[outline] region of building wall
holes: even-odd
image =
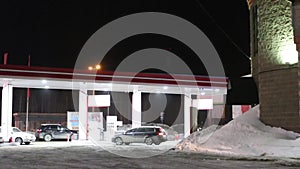
[[[251,46],[252,68],[252,74],[258,85],[260,105],[261,112],[260,119],[265,123],[269,125],[283,128],[300,132],[299,103],[299,80],[298,55],[294,41],[292,15],[292,6],[290,1],[286,0],[256,0],[251,9],[251,15],[250,19],[251,25]],[[289,62],[292,58],[295,62]]]
[[[66,126],[67,126],[67,114],[65,113],[34,113],[30,112],[28,118],[28,131],[30,131],[35,132],[37,128],[39,128],[41,124],[60,124]],[[23,131],[27,130],[26,129],[26,113],[15,113],[13,114],[14,120],[14,126],[17,127]]]

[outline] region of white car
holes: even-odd
[[[11,137],[13,141],[20,144],[21,146],[24,142],[24,144],[29,145],[30,143],[35,141],[36,139],[35,135],[21,131],[19,128],[15,127],[11,127],[10,131],[8,132],[12,135],[9,136],[10,139]],[[1,132],[1,128],[0,126],[0,130]]]
[[[1,132],[1,125],[0,128],[0,143],[4,143],[4,138],[2,133]]]

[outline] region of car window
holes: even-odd
[[[145,132],[154,132],[154,128],[145,128]]]
[[[132,129],[130,130],[129,130],[125,133],[131,133],[136,131],[136,129]]]
[[[59,131],[63,130],[61,126],[58,126],[56,127],[58,131]]]
[[[132,129],[127,132],[135,132],[136,130],[137,129]]]
[[[146,131],[145,128],[139,128],[135,131],[138,132],[145,132]]]
[[[51,130],[51,126],[47,126],[46,125],[45,130]]]
[[[59,131],[60,131],[61,127],[62,126],[60,126],[54,125],[56,126],[52,126],[52,130]]]
[[[43,125],[39,128],[43,131],[46,130],[48,126],[45,126]]]
[[[52,131],[60,130],[60,127],[62,126],[56,125],[44,125],[40,128],[42,128],[42,130],[54,130]]]
[[[69,130],[65,127],[60,127],[60,130],[63,131],[67,131]]]
[[[13,128],[13,132],[21,132],[19,129],[15,128]]]

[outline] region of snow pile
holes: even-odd
[[[300,158],[300,139],[297,139],[300,135],[297,133],[278,128],[267,126],[262,123],[259,119],[259,106],[256,106],[244,114],[233,120],[226,125],[220,128],[217,126],[211,126],[199,132],[196,132],[192,134],[187,138],[180,142],[176,147],[177,150],[190,151],[195,151],[205,153],[211,153],[221,155],[244,156],[266,156],[281,157]]]

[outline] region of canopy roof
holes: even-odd
[[[173,75],[164,74],[144,73],[116,72],[91,71],[87,70],[78,70],[62,68],[36,67],[32,66],[0,65],[0,83],[2,86],[6,84],[11,84],[15,87],[24,88],[37,88],[60,89],[78,90],[82,88],[89,90],[115,91],[126,92],[131,92],[135,90],[138,90],[142,92],[156,93],[185,94],[183,93],[198,94],[201,90],[211,93],[227,93],[228,78],[224,77],[215,77],[171,74]]]

